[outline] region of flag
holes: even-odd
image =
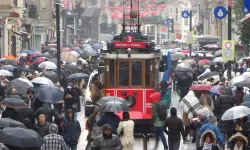
[[[245,7],[249,10],[250,10],[250,0],[245,0],[244,5],[245,3]]]

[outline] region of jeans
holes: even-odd
[[[179,150],[180,144],[180,140],[176,140],[169,138],[168,137],[169,150]]]
[[[70,145],[66,144],[66,150],[77,150],[77,145]]]
[[[159,140],[160,137],[161,139],[161,140],[164,146],[164,149],[168,149],[168,147],[164,133],[163,128],[164,127],[155,127],[156,142],[155,148],[157,148]]]

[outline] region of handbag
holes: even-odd
[[[124,134],[124,128],[122,123],[122,128],[120,132],[119,137],[122,137]]]

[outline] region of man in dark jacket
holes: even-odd
[[[96,122],[97,126],[101,126],[105,124],[109,124],[112,128],[112,134],[118,135],[117,134],[117,130],[120,120],[120,118],[115,114],[113,113],[115,112],[106,112],[100,119],[97,123]]]
[[[170,111],[171,115],[170,117],[165,120],[163,127],[164,129],[168,128],[167,135],[168,133],[168,138],[169,150],[179,150],[180,142],[180,134],[181,132],[184,142],[185,140],[184,128],[183,123],[181,119],[177,117],[177,109],[174,107],[172,107]]]
[[[72,83],[68,83],[67,90],[65,91],[64,98],[64,109],[66,113],[69,110],[67,109],[71,109],[73,110],[75,114],[74,115],[75,119],[77,119],[77,112],[80,112],[80,109],[77,104],[79,103],[77,102],[80,102],[79,96],[77,91],[73,88],[73,84]]]
[[[217,101],[215,109],[215,113],[218,119],[219,124],[218,126],[221,132],[225,133],[223,134],[228,134],[228,137],[230,137],[232,133],[233,125],[233,121],[222,121],[221,118],[225,111],[226,111],[231,108],[235,106],[236,102],[235,98],[233,97],[232,92],[230,88],[226,88],[225,87],[224,92],[219,98]]]
[[[74,111],[70,109],[69,109],[66,115],[66,120],[63,126],[63,134],[64,140],[66,144],[66,149],[77,150],[77,148],[78,140],[81,134],[81,128],[80,124],[77,119],[76,121],[74,118]]]
[[[186,96],[189,91],[190,86],[192,85],[192,81],[193,81],[191,76],[187,75],[186,71],[180,78],[178,81],[178,86],[180,90],[180,101]]]
[[[43,105],[43,107],[40,107],[34,114],[34,118],[37,118],[40,114],[44,114],[46,117],[47,122],[52,123],[52,117],[54,116],[56,118],[58,117],[58,113],[53,109],[51,108],[49,103],[45,102]]]
[[[101,150],[122,150],[122,145],[120,140],[118,136],[113,134],[112,133],[112,128],[109,124],[105,124],[103,127],[103,134],[100,135],[95,138],[88,150],[98,150],[96,149]]]
[[[38,118],[38,122],[34,124],[34,130],[42,137],[46,136],[47,135],[48,135],[49,128],[50,122],[49,124],[46,120],[46,116],[44,114],[40,114]]]

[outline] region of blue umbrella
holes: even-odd
[[[29,50],[21,50],[20,53],[24,53],[32,55],[36,52]]]
[[[48,102],[53,104],[58,102],[59,101],[63,100],[64,93],[57,87],[55,86],[46,85],[42,85],[38,87],[35,90],[34,96],[40,100],[42,102]]]

